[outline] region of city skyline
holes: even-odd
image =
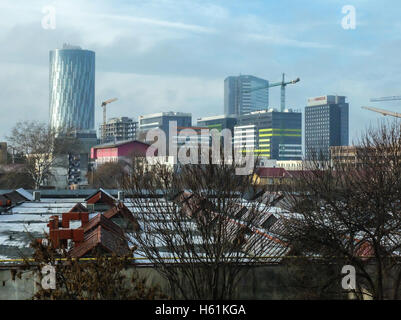
[[[290,1],[271,4],[260,1],[235,2],[229,1],[192,1],[188,3],[173,1],[161,1],[135,2],[117,1],[110,5],[106,2],[72,1],[68,2],[24,1],[17,3],[2,0],[0,11],[2,16],[0,38],[6,45],[0,55],[0,64],[3,71],[0,80],[3,111],[11,116],[0,121],[0,136],[6,136],[15,122],[22,120],[35,120],[48,121],[48,52],[65,42],[74,43],[97,53],[95,109],[96,115],[95,129],[101,122],[101,101],[115,96],[120,100],[108,109],[108,118],[123,116],[136,118],[142,114],[173,110],[179,112],[191,112],[194,118],[224,114],[224,78],[230,75],[251,74],[274,82],[279,80],[283,71],[289,79],[300,77],[301,82],[287,90],[287,107],[303,110],[309,97],[327,94],[337,94],[347,96],[350,106],[350,144],[358,136],[360,131],[370,124],[374,124],[383,116],[359,108],[369,103],[370,97],[398,95],[398,75],[395,71],[399,63],[394,54],[401,44],[398,34],[401,25],[397,20],[397,10],[401,5],[395,1],[387,1],[392,10],[363,1],[354,1],[357,21],[355,30],[344,30],[341,25],[343,2],[331,1],[324,4],[317,1],[310,1],[302,5],[290,3],[294,10],[285,10]],[[50,4],[55,10],[55,29],[44,29],[41,22],[46,13],[41,11]],[[279,108],[280,88],[271,88],[270,105]],[[372,104],[397,111],[397,102]]]

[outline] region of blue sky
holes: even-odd
[[[401,101],[386,103],[370,103],[369,98],[401,94],[401,58],[401,1],[389,1],[282,0],[278,1],[247,0],[213,1],[208,0],[90,1],[77,0],[63,1],[1,0],[0,5],[0,96],[2,115],[0,119],[0,137],[6,135],[17,120],[48,120],[48,51],[54,48],[60,48],[65,41],[96,51],[96,124],[101,122],[101,101],[115,96],[120,99],[108,108],[108,117],[125,116],[136,117],[141,114],[166,110],[192,112],[194,125],[198,117],[221,114],[223,110],[223,80],[228,75],[251,74],[276,82],[280,80],[282,71],[287,74],[287,79],[302,78],[300,83],[287,87],[287,106],[302,110],[309,97],[330,94],[346,95],[350,104],[350,126],[351,140],[357,138],[361,131],[371,124],[375,125],[382,116],[361,109],[361,105],[371,105],[397,111],[401,109]],[[343,5],[353,5],[356,10],[356,30],[344,30],[341,25]],[[43,6],[55,7],[56,29],[42,29]],[[279,87],[270,90],[270,104],[279,107]]]

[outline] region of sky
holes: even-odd
[[[107,117],[127,116],[135,118],[143,114],[165,111],[192,112],[194,126],[197,118],[222,114],[224,109],[224,79],[229,75],[250,74],[275,82],[280,81],[283,71],[288,81],[300,77],[300,83],[287,86],[287,107],[303,110],[308,98],[328,94],[346,95],[350,106],[350,142],[355,141],[368,126],[375,125],[383,116],[360,108],[367,105],[400,112],[401,101],[381,103],[368,101],[374,97],[401,95],[401,1],[395,0],[372,1],[364,0],[347,1],[325,0],[149,0],[63,0],[0,0],[0,140],[5,138],[17,121],[32,120],[49,121],[49,51],[68,43],[96,52],[95,118],[96,127],[100,124],[102,117],[101,101],[115,97],[119,100],[108,105]],[[348,4],[355,9],[355,29],[344,29],[342,22],[347,13],[341,11]],[[280,108],[280,87],[270,88],[270,106]],[[49,11],[54,12],[53,28],[49,28]]]

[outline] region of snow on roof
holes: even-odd
[[[32,194],[28,192],[24,189],[22,188],[18,188],[20,189],[14,190],[29,201],[33,201],[34,200]]]

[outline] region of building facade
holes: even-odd
[[[157,154],[157,150],[148,144],[134,140],[129,141],[125,141],[114,143],[107,143],[95,146],[91,150],[91,158],[94,162],[96,167],[103,164],[110,162],[114,162],[125,161],[129,164],[133,157],[138,157],[142,158],[146,157],[146,153],[149,147],[156,156]]]
[[[95,81],[95,52],[81,49],[80,47],[64,44],[63,48],[50,51],[49,60],[50,64],[49,73],[49,100],[50,122],[51,127],[57,130],[63,129],[94,130],[94,118],[95,114],[94,107]]]
[[[105,128],[103,128],[103,123],[100,127],[100,133],[104,130],[104,134],[105,138],[103,142],[121,141],[126,140],[131,140],[136,139],[136,135],[138,122],[136,122],[132,119],[127,117],[120,117],[118,118],[112,118],[107,121]]]
[[[212,129],[216,129],[219,131],[221,131],[225,129],[229,129],[232,133],[234,130],[234,128],[237,123],[237,118],[233,116],[223,115],[218,115],[220,116],[215,116],[199,118],[197,120],[197,126],[202,127],[206,127],[212,130]]]
[[[346,96],[341,96],[327,95],[308,99],[308,104],[305,109],[305,154],[307,159],[317,158],[329,159],[330,155],[330,147],[335,146],[347,146],[349,143],[349,104],[345,102]]]
[[[287,109],[283,112],[279,112],[274,109],[258,111],[243,115],[238,117],[237,125],[234,129],[234,148],[241,149],[243,153],[250,152],[254,152],[255,156],[262,158],[281,160],[302,160],[302,114],[299,112],[294,112],[290,109]]]
[[[169,134],[171,122],[176,122],[176,127],[191,127],[192,123],[192,113],[174,112],[163,112],[152,114],[139,116],[138,121],[138,139],[145,142],[146,134],[150,129],[159,129],[163,131],[166,136],[166,152],[169,153]]]
[[[260,110],[268,109],[269,105],[269,81],[250,75],[241,75],[239,76],[230,76],[225,79],[224,84],[224,115],[240,115]],[[263,89],[251,91],[251,89],[255,89],[257,88],[263,88]]]

